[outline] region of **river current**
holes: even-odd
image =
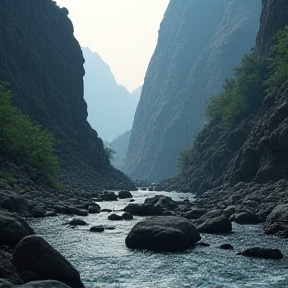
[[[99,214],[91,214],[85,217],[79,217],[87,222],[89,226],[78,226],[73,229],[67,225],[62,225],[72,218],[64,215],[53,217],[28,220],[36,233],[40,235],[70,261],[81,274],[81,278],[86,287],[97,288],[184,288],[205,287],[213,288],[217,287],[250,288],[288,288],[288,252],[286,240],[264,235],[261,225],[238,225],[233,223],[234,234],[222,235],[201,234],[201,241],[209,243],[209,247],[197,246],[181,253],[155,253],[144,251],[130,250],[125,245],[125,238],[133,226],[145,217],[134,217],[134,220],[126,221],[111,221],[107,219],[109,213],[103,211]],[[282,260],[268,260],[252,258],[236,255],[239,251],[256,246],[280,249],[284,256]],[[176,200],[182,200],[187,198],[193,202],[193,195],[184,193],[140,191],[132,192],[136,203],[143,203],[145,198],[160,194],[169,196]],[[128,204],[130,199],[125,199],[113,202],[102,202],[98,203],[101,207],[116,210],[122,209]],[[90,227],[95,225],[114,226],[115,230],[106,230],[102,233],[93,233],[89,231]],[[217,247],[228,242],[234,246],[235,250],[223,250]]]

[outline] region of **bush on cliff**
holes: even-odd
[[[54,156],[53,137],[47,130],[43,130],[39,124],[32,122],[30,118],[22,113],[20,110],[12,106],[11,102],[12,94],[8,87],[8,84],[4,82],[0,82],[0,154],[10,159],[24,162],[38,169],[42,172],[48,183],[58,187],[58,183],[56,173],[58,166],[58,161],[56,156]]]
[[[258,110],[265,96],[265,89],[264,82],[268,79],[267,58],[257,58],[254,54],[244,55],[240,67],[236,68],[235,77],[227,80],[222,93],[218,96],[210,99],[206,108],[206,115],[210,123],[220,123],[226,130],[230,130],[234,126],[238,124],[250,114]]]
[[[265,83],[268,88],[268,92],[272,92],[276,89],[287,80],[288,76],[288,26],[286,26],[284,30],[277,33],[275,37],[276,39],[276,43],[270,50],[269,57],[268,55],[269,63],[270,75],[269,79]]]

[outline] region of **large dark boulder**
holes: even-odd
[[[177,208],[178,206],[177,202],[175,201],[170,197],[162,195],[157,195],[153,197],[145,199],[144,204],[147,205],[153,205],[153,206],[161,208],[163,210],[172,210]]]
[[[251,257],[267,259],[282,259],[283,257],[283,255],[279,249],[271,249],[256,247],[252,248],[251,248],[244,250],[245,251],[239,253],[239,254],[244,256]]]
[[[12,256],[12,262],[15,267],[21,272],[25,271],[29,271],[34,274],[38,276],[38,280],[49,280],[49,279],[61,281],[62,282],[73,288],[82,288],[83,284],[81,281],[79,273],[65,258],[41,237],[33,235],[26,237],[20,241],[16,247]]]
[[[232,225],[228,218],[227,218],[223,216],[219,216],[214,218],[213,218],[206,221],[201,224],[197,227],[197,229],[199,232],[208,233],[224,233],[231,232],[232,230]]]
[[[17,270],[12,264],[10,260],[11,256],[7,253],[0,250],[0,279],[4,278],[4,279],[13,283],[17,283],[19,284],[23,283],[23,281],[20,276],[18,271]],[[1,284],[0,282],[0,286],[1,288]]]
[[[268,234],[275,234],[283,237],[288,238],[288,204],[283,204],[275,207],[270,214],[269,214],[263,227],[265,233]]]
[[[25,288],[68,288],[70,287],[61,282],[54,280],[43,280],[41,281],[32,281],[25,284],[20,287],[23,288],[21,287]]]
[[[25,220],[19,216],[0,209],[0,245],[7,245],[13,247],[17,245],[19,241],[25,237],[34,233],[33,230]]]
[[[183,217],[175,216],[157,216],[149,218],[137,223],[132,229],[128,235],[125,240],[126,246],[133,249],[143,249],[158,252],[165,252],[163,251],[172,252],[181,251],[189,248],[202,238],[192,223],[188,220]]]
[[[261,222],[259,216],[254,213],[250,211],[242,211],[244,212],[236,213],[233,218],[236,223],[241,224],[257,224]]]
[[[123,199],[132,198],[133,196],[130,191],[126,190],[121,190],[120,192],[119,190],[118,197],[119,199]]]
[[[162,215],[163,213],[163,209],[160,207],[155,207],[154,205],[131,203],[124,208],[124,211],[132,215],[141,216],[149,216]]]

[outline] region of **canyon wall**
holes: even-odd
[[[239,65],[242,57],[245,53],[249,53],[254,44],[259,25],[259,20],[261,9],[261,1],[219,0],[212,1],[208,0],[199,1],[195,0],[172,0],[169,5],[162,21],[159,32],[158,43],[147,70],[140,100],[135,114],[127,156],[124,167],[124,172],[134,179],[148,179],[152,181],[157,181],[177,174],[177,159],[180,151],[190,146],[198,132],[202,129],[205,122],[204,111],[207,99],[221,91],[222,86],[227,78],[233,75],[234,68]]]

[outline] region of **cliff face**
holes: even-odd
[[[175,189],[195,192],[201,194],[210,189],[213,189],[225,185],[225,187],[233,187],[240,182],[248,183],[250,188],[257,185],[261,185],[269,183],[275,183],[280,180],[287,180],[288,176],[288,92],[288,81],[284,81],[283,85],[276,91],[268,94],[265,98],[259,111],[245,120],[237,127],[223,137],[218,136],[222,134],[219,127],[210,125],[201,132],[200,141],[202,144],[196,159],[191,165],[187,171],[173,179],[169,180],[166,189]],[[260,23],[260,28],[257,39],[255,50],[258,55],[264,55],[272,45],[275,33],[284,28],[288,23],[288,5],[287,1],[272,0],[263,2],[263,8]],[[276,186],[269,189],[276,189]]]
[[[102,141],[86,121],[87,115],[87,106],[83,96],[84,59],[79,45],[73,34],[73,25],[67,16],[68,12],[65,8],[61,9],[51,0],[29,0],[25,1],[9,0],[1,0],[0,5],[0,79],[9,82],[14,95],[13,102],[18,107],[26,114],[52,132],[55,136],[57,144],[57,153],[61,160],[62,168],[69,170],[87,171],[91,170],[100,174],[104,172],[115,179],[115,187],[121,181],[132,184],[124,175],[112,168],[104,150]],[[94,180],[105,187],[108,180],[96,175]]]
[[[249,51],[254,44],[256,35],[258,29],[261,6],[260,0],[252,1],[243,1],[235,0],[231,1],[219,0],[214,1],[178,0],[171,0],[160,27],[158,43],[149,65],[146,75],[141,96],[135,115],[124,171],[133,178],[144,178],[156,181],[175,175],[177,171],[176,164],[179,153],[182,149],[190,146],[198,132],[202,129],[205,119],[203,113],[207,98],[219,92],[226,78],[232,75],[235,67],[239,65],[242,56]]]

